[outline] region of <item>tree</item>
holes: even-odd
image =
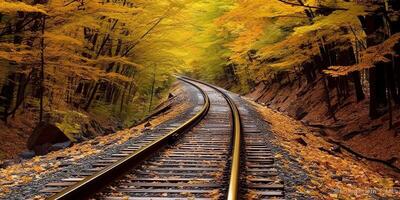
[[[399,4],[389,1],[384,4],[373,2],[360,3],[356,1],[334,1],[330,0],[318,1],[279,0],[271,1],[257,0],[259,1],[240,1],[231,9],[216,20],[217,27],[213,29],[225,38],[219,46],[228,50],[225,61],[221,62],[221,66],[233,66],[235,79],[240,81],[235,83],[244,93],[260,82],[281,82],[282,77],[292,83],[300,73],[305,75],[309,84],[313,84],[317,75],[325,77],[327,84],[335,86],[339,105],[348,96],[349,92],[348,82],[353,83],[357,101],[362,101],[365,97],[365,91],[369,94],[371,111],[370,116],[374,118],[380,115],[377,111],[378,107],[387,105],[388,94],[395,102],[398,96],[395,81],[389,81],[385,84],[386,77],[391,80],[395,80],[394,72],[396,68],[391,65],[376,67],[375,62],[384,60],[385,64],[394,52],[393,45],[398,44],[398,38],[394,37],[387,51],[378,50],[383,54],[369,56],[377,60],[367,60],[365,56],[366,48],[380,43],[392,35],[398,22],[395,12]],[[368,67],[369,71],[369,88],[360,80]],[[331,93],[330,88],[326,88],[327,96]],[[324,71],[331,76],[320,75]],[[326,103],[330,108],[330,99]]]
[[[32,106],[38,106],[39,121],[53,110],[64,110],[81,108],[90,112],[96,112],[105,106],[107,112],[100,113],[105,116],[112,116],[118,112],[121,119],[130,121],[128,114],[133,110],[147,110],[134,105],[140,103],[142,98],[150,98],[147,94],[150,86],[142,83],[152,80],[147,75],[146,67],[157,61],[158,68],[169,75],[166,82],[161,80],[159,89],[166,90],[172,81],[172,74],[182,65],[180,60],[169,51],[176,39],[171,34],[178,27],[182,26],[179,20],[185,7],[191,1],[183,0],[176,0],[163,2],[157,1],[102,1],[98,2],[90,1],[68,1],[56,0],[50,1],[21,2],[17,1],[1,1],[0,16],[0,62],[2,70],[6,70],[10,76],[3,76],[2,87],[2,96],[6,99],[0,103],[4,110],[5,119],[11,114],[15,114],[24,101],[32,102]],[[46,15],[46,29],[42,30],[44,26],[42,15]],[[157,100],[163,98],[161,94],[156,96]],[[29,91],[32,95],[26,95],[24,91]],[[146,80],[137,77],[147,77]],[[142,90],[137,87],[147,87]]]

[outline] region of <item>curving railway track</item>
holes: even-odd
[[[202,97],[202,105],[197,110],[193,117],[181,124],[173,125],[166,131],[150,135],[134,145],[126,148],[110,157],[102,158],[85,173],[54,183],[49,184],[41,191],[51,196],[47,199],[85,199],[89,198],[117,200],[122,199],[219,199],[284,199],[284,187],[274,166],[274,157],[265,140],[265,135],[256,126],[246,107],[241,106],[236,96],[209,84],[181,76],[180,79],[198,89]]]

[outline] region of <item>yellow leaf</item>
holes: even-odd
[[[277,153],[274,157],[276,158],[280,158],[283,157],[281,154]]]
[[[43,171],[46,170],[42,167],[38,165],[35,165],[33,168],[34,171],[38,173]]]
[[[329,194],[330,197],[334,198],[338,198],[338,194]]]

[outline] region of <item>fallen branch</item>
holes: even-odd
[[[337,131],[342,128],[346,126],[347,125],[342,124],[330,125],[330,126],[328,125],[316,123],[310,123],[312,122],[308,123],[305,125],[312,127],[322,129],[330,129],[336,131]]]
[[[367,134],[371,132],[376,130],[377,129],[383,125],[381,124],[373,126],[370,128],[357,131],[353,131],[343,136],[343,140],[347,141],[351,139],[360,134]]]
[[[170,109],[172,106],[172,102],[170,98],[167,103],[164,105],[160,105],[159,108],[154,111],[143,119],[138,122],[133,124],[133,125],[129,127],[132,128],[140,124],[144,123],[148,121],[150,121],[150,119],[163,113]]]
[[[328,142],[332,143],[339,146],[347,151],[352,154],[359,158],[374,162],[380,163],[390,168],[395,171],[395,172],[400,173],[400,168],[387,161],[378,159],[377,158],[373,158],[365,156],[355,151],[343,144],[337,141],[330,139]]]

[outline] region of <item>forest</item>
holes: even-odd
[[[154,195],[161,198],[189,198],[223,199],[227,196],[239,196],[243,199],[365,199],[397,199],[400,191],[400,0],[394,0],[87,0],[0,0],[0,199],[43,199],[51,194],[60,195],[70,188],[93,195],[116,196],[121,199]],[[106,190],[89,190],[90,185]]]
[[[326,135],[334,140],[342,141],[361,154],[398,167],[400,162],[397,157],[400,127],[400,56],[400,2],[395,0],[364,1],[360,0],[239,0],[203,1],[181,0],[36,0],[28,1],[0,0],[0,119],[1,137],[0,158],[11,158],[26,149],[26,141],[33,130],[45,123],[52,123],[75,140],[79,140],[109,133],[131,126],[145,117],[169,96],[169,89],[177,74],[186,74],[218,85],[253,99],[296,118],[311,126],[326,128]],[[366,142],[371,142],[377,149],[370,150]],[[385,144],[377,143],[378,138],[384,138]],[[366,132],[367,138],[356,137]]]
[[[168,87],[173,79],[172,75],[184,65],[172,52],[178,42],[171,35],[176,33],[175,27],[182,25],[180,21],[185,2],[134,1],[104,1],[100,2],[88,1],[6,1],[2,0],[0,8],[1,29],[0,33],[1,83],[1,111],[2,129],[9,129],[14,136],[19,127],[28,128],[19,135],[26,138],[26,134],[41,122],[56,123],[60,129],[72,135],[80,133],[87,136],[102,134],[112,127],[123,127],[130,126],[150,112],[157,102],[167,94]],[[95,128],[94,133],[86,133],[81,129],[85,124]],[[103,132],[95,133],[100,124],[107,125],[99,129]]]

